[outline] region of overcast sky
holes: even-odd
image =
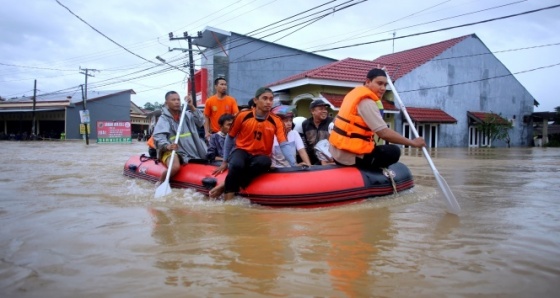
[[[187,47],[186,42],[169,41],[168,32],[181,36],[185,30],[192,34],[208,26],[244,34],[322,4],[324,9],[336,5],[343,6],[352,3],[356,5],[327,16],[283,38],[296,27],[263,39],[303,50],[312,51],[390,38],[395,31],[397,37],[505,16],[560,4],[559,0],[424,0],[363,1],[357,0],[320,1],[316,0],[207,0],[203,1],[153,0],[58,0],[96,29],[138,56],[133,55],[116,45],[81,21],[54,0],[21,0],[17,1],[3,1],[0,17],[0,97],[32,96],[33,80],[38,79],[39,94],[65,89],[79,91],[78,86],[84,82],[84,75],[79,73],[79,67],[101,70],[88,79],[92,90],[111,90],[134,89],[133,101],[142,107],[148,101],[162,102],[164,93],[173,89],[185,94],[184,73],[176,70],[163,71],[166,67],[154,58],[159,55],[169,61],[185,56],[180,51],[169,52],[167,47]],[[560,20],[560,7],[506,19],[424,35],[396,40],[394,46],[396,52],[465,35],[475,33],[512,73],[521,73],[514,75],[541,104],[535,111],[553,111],[555,106],[560,106],[558,87],[560,78]],[[342,59],[349,57],[372,60],[393,51],[392,41],[317,53],[331,58]],[[274,31],[253,35],[259,38]],[[144,77],[122,82],[122,80],[138,76]],[[300,17],[320,10],[316,9]]]

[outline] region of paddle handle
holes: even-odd
[[[185,103],[183,107],[182,112],[177,130],[176,138],[175,139],[174,144],[178,144],[181,132],[181,128],[182,129],[188,103]],[[170,175],[171,171],[169,169],[173,164],[176,150],[173,150],[171,154],[169,165],[167,165],[168,169],[167,173],[166,174],[165,183],[169,183]]]
[[[410,117],[407,111],[406,107],[402,101],[399,94],[394,86],[392,81],[386,69],[384,69],[385,71],[388,83],[393,93],[395,98],[399,104],[402,111],[408,124],[409,124],[409,127],[413,134],[415,138],[416,138],[420,137],[415,127],[414,123]],[[429,164],[431,168],[434,173],[438,173],[438,172],[431,158],[429,153],[426,148],[427,147],[422,147],[423,153]]]

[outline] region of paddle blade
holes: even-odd
[[[448,212],[457,215],[461,212],[461,208],[456,199],[453,193],[444,178],[436,171],[434,171],[434,175],[439,186],[443,193]]]
[[[156,190],[154,198],[156,198],[157,199],[165,196],[171,194],[172,191],[170,185],[168,181],[165,181],[159,185]]]

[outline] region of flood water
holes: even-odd
[[[447,213],[428,164],[416,149],[401,158],[414,174],[416,187],[405,193],[350,205],[315,209],[274,209],[252,205],[242,197],[226,203],[212,202],[191,191],[174,189],[173,194],[161,201],[153,200],[154,184],[122,176],[122,166],[129,156],[145,151],[144,144],[85,144],[81,142],[0,142],[3,153],[0,162],[0,297],[414,297],[557,297],[560,290],[560,150],[552,148],[469,149],[445,148],[433,152],[434,162],[464,209],[459,217]]]

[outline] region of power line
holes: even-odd
[[[551,9],[560,7],[560,3],[559,5],[555,5],[533,10],[523,12],[489,19],[453,26],[427,31],[406,35],[401,36],[392,38],[388,38],[374,41],[359,43],[348,45],[330,48],[319,50],[312,51],[312,53],[315,53],[328,51],[346,48],[372,44],[381,42],[388,41],[395,39],[401,39],[416,36],[424,35],[432,33],[444,31],[481,24],[498,20],[500,20],[533,13]]]
[[[141,56],[131,51],[125,47],[115,41],[94,27],[87,22],[67,7],[60,2],[59,0],[55,0],[58,4],[66,9],[73,15],[92,29],[104,37],[123,49],[133,55],[141,59],[151,63],[156,64],[158,64]]]
[[[517,74],[521,74],[531,72],[538,70],[560,66],[560,63],[554,63],[556,64],[552,64],[534,68],[513,73],[486,78],[479,79],[456,83],[441,86],[421,88],[409,90],[401,91],[398,92],[402,93],[413,92],[427,90],[444,88],[452,86],[467,84],[480,82],[483,81],[502,78],[516,75]]]

